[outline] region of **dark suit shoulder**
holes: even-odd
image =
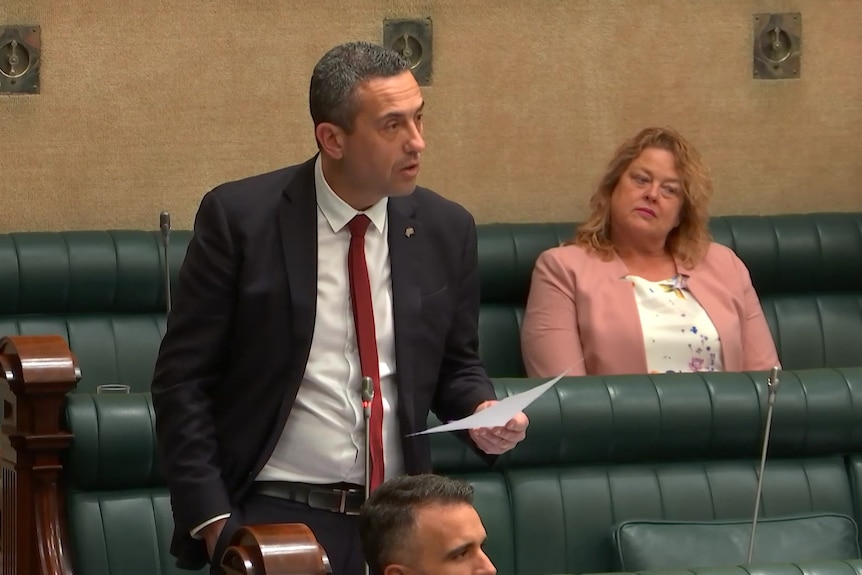
[[[277,213],[278,207],[286,192],[294,196],[300,193],[314,194],[313,159],[304,163],[220,184],[204,195],[199,212],[212,213],[213,207],[218,204],[218,209],[232,229],[236,227],[250,229],[259,226],[261,222],[270,218]]]
[[[441,195],[427,188],[417,186],[409,198],[413,200],[419,219],[425,223],[432,224],[438,223],[451,228],[452,224],[469,226],[474,224],[474,219],[471,213],[460,204]]]
[[[208,196],[213,196],[229,210],[257,209],[278,202],[282,195],[290,186],[294,184],[297,177],[309,176],[313,185],[313,159],[301,164],[294,165],[220,184],[207,193]]]

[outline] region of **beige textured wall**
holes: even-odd
[[[40,96],[0,96],[0,230],[43,229],[156,228],[160,210],[171,210],[175,227],[189,227],[202,194],[219,182],[301,161],[315,151],[306,98],[308,78],[314,63],[329,46],[351,39],[380,40],[384,17],[430,16],[434,21],[434,83],[425,89],[429,147],[419,182],[465,204],[482,221],[548,221],[580,218],[603,165],[618,142],[647,124],[674,125],[699,145],[713,171],[717,190],[712,213],[770,213],[862,209],[862,18],[862,0],[188,0],[4,0],[0,6],[0,23],[37,23],[42,26],[43,60]],[[754,12],[802,11],[804,51],[801,80],[764,82],[751,79],[751,17]]]

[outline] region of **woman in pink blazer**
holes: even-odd
[[[536,261],[521,333],[522,351],[527,373],[532,377],[552,377],[564,372],[570,375],[593,375],[709,371],[743,371],[766,370],[779,365],[776,349],[746,267],[731,249],[712,242],[707,229],[707,204],[713,188],[699,154],[681,135],[669,129],[649,128],[623,144],[617,151],[591,201],[592,215],[578,229],[572,242],[543,252]]]

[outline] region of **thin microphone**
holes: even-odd
[[[166,308],[168,315],[171,310],[170,264],[168,258],[168,251],[171,229],[171,220],[169,211],[161,211],[159,219],[159,223],[161,234],[164,257],[164,268],[165,288]]]
[[[171,220],[170,213],[166,211],[161,211],[159,221],[162,234],[163,243],[166,244],[168,243],[171,229]]]
[[[370,431],[369,424],[371,413],[372,403],[374,396],[374,390],[373,379],[367,375],[362,378],[362,403],[364,415],[366,436],[365,448],[366,472],[366,498],[370,495],[371,459],[370,438]]]
[[[374,395],[373,378],[366,376],[362,378],[362,399],[365,418],[368,419],[370,416],[371,405]]]
[[[371,408],[374,396],[374,389],[373,378],[366,376],[361,379],[362,387],[362,403],[364,415],[366,436],[365,447],[365,499],[367,500],[370,495],[371,473],[371,452],[370,429],[369,423],[371,412]],[[370,566],[366,561],[365,568],[365,575],[370,575]]]
[[[753,553],[754,549],[756,528],[758,519],[764,472],[770,434],[773,409],[777,392],[780,382],[779,378],[780,372],[780,368],[776,366],[771,369],[770,375],[767,381],[768,401],[767,413],[758,479],[756,488],[755,503],[747,561],[749,565],[752,561]]]

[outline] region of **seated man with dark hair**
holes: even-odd
[[[466,482],[431,474],[396,477],[385,482],[373,492],[360,511],[360,538],[363,551],[373,573],[380,575],[495,575],[496,569],[482,548],[487,536],[481,520],[473,505],[473,487]]]

